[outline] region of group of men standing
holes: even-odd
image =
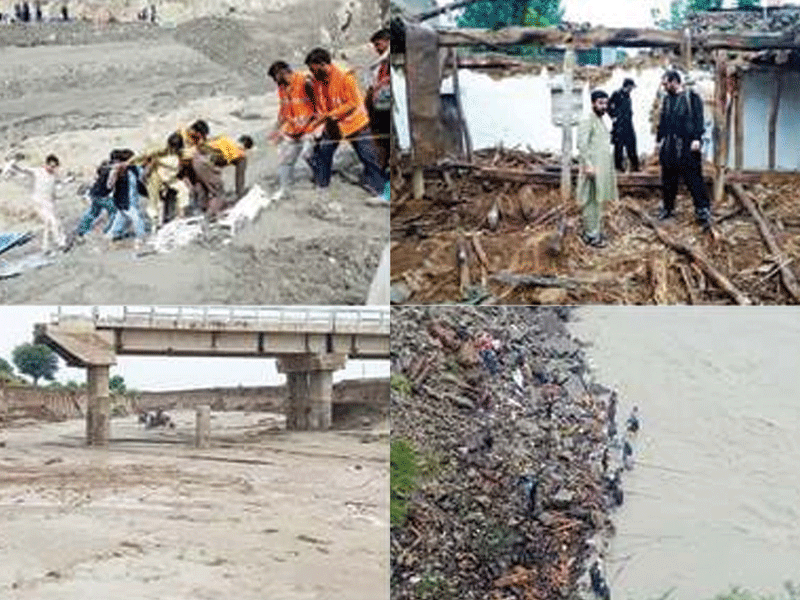
[[[35,22],[42,22],[44,18],[42,7],[42,2],[38,1],[31,3],[27,1],[14,4],[13,21],[22,23]],[[60,9],[60,16],[61,20],[65,21],[69,20],[69,16],[67,4],[63,3]],[[0,12],[0,21],[5,20],[5,16]],[[8,15],[8,20],[12,20],[10,15]]]
[[[624,171],[624,154],[627,154],[632,171],[639,171],[639,166],[630,94],[635,85],[632,79],[625,79],[621,88],[609,98],[606,92],[598,89],[591,94],[591,112],[580,124],[578,135],[580,162],[577,196],[582,207],[584,227],[582,238],[587,245],[601,247],[607,243],[601,231],[603,203],[618,199],[616,171]],[[684,87],[679,72],[672,70],[665,73],[662,83],[665,92],[657,132],[657,142],[663,192],[663,203],[658,215],[659,221],[674,217],[675,203],[679,183],[682,178],[692,196],[697,223],[706,231],[711,227],[710,202],[702,173],[702,138],[705,131],[702,100],[697,93]],[[602,118],[606,113],[611,117],[613,125],[610,133]],[[614,144],[613,163],[609,150],[609,140]]]
[[[315,185],[323,199],[327,197],[332,175],[333,158],[338,145],[345,141],[350,143],[364,167],[364,184],[379,204],[389,204],[388,168],[391,89],[389,75],[389,56],[390,32],[384,28],[372,36],[371,42],[379,58],[373,66],[372,82],[365,95],[362,91],[354,71],[333,62],[329,51],[317,47],[308,53],[305,62],[308,72],[296,71],[284,60],[275,61],[269,68],[269,76],[277,83],[280,105],[276,128],[270,137],[279,147],[279,188],[273,198],[277,200],[288,197],[292,186],[294,166],[302,154],[313,172]]]

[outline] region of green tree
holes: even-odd
[[[750,9],[757,8],[761,6],[760,0],[737,0],[737,7],[740,9]]]
[[[463,27],[497,29],[508,26],[518,26],[522,25],[544,27],[556,25],[560,23],[563,17],[563,11],[560,6],[560,0],[485,0],[466,7],[463,13],[457,20],[458,26]]]
[[[123,376],[117,374],[111,377],[109,381],[109,390],[113,393],[122,395],[126,393],[127,389],[124,380]]]
[[[13,362],[19,372],[31,377],[35,386],[38,385],[38,379],[43,378],[49,381],[53,380],[58,369],[58,357],[51,349],[44,345],[27,343],[18,346],[13,350],[12,357]]]
[[[76,392],[83,390],[86,386],[86,382],[78,382],[71,379],[66,382],[64,388],[69,391]]]
[[[689,9],[692,11],[697,12],[713,10],[718,10],[722,8],[722,0],[690,0],[689,5]]]
[[[14,374],[12,365],[6,360],[0,357],[0,378],[8,379],[13,378]]]

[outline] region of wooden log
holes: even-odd
[[[478,238],[478,233],[476,232],[472,234],[471,238],[476,255],[483,266],[487,269],[489,268],[489,263],[488,258]]]
[[[694,288],[689,271],[689,270],[685,265],[681,264],[678,268],[685,286],[686,286],[689,298],[689,305],[697,305],[698,301],[697,294]]]
[[[800,286],[794,273],[789,268],[783,257],[783,252],[772,234],[769,226],[754,200],[740,185],[732,184],[729,188],[734,196],[747,210],[751,215],[756,223],[763,239],[768,249],[773,256],[780,270],[782,279],[784,286],[796,302],[800,303]]]
[[[413,18],[417,21],[421,22],[422,21],[427,20],[455,9],[466,7],[477,2],[484,1],[482,0],[459,0],[437,8],[417,14]]]
[[[503,272],[499,272],[491,275],[491,279],[500,283],[515,286],[576,289],[581,282],[573,279],[552,276],[530,275],[526,275]]]
[[[666,258],[662,254],[652,256],[650,263],[650,269],[653,288],[653,300],[656,305],[660,305],[669,304],[667,272]]]
[[[631,212],[639,217],[644,223],[654,231],[658,239],[664,244],[679,253],[687,256],[693,261],[722,289],[739,305],[751,305],[752,301],[742,292],[732,284],[728,278],[717,269],[713,265],[700,251],[672,238],[657,225],[653,218],[637,206],[626,203],[625,207]]]
[[[613,28],[597,27],[581,31],[567,31],[555,28],[523,27],[508,27],[498,30],[463,28],[439,31],[439,45],[443,47],[456,46],[483,46],[536,45],[545,47],[562,48],[573,44],[576,48],[615,47],[644,47],[680,49],[685,39],[681,31],[638,28]],[[722,50],[799,49],[800,45],[791,31],[779,32],[762,32],[743,34],[711,33],[692,39],[692,49]]]
[[[783,83],[782,69],[777,69],[775,80],[775,87],[770,107],[768,118],[768,168],[773,171],[776,166],[776,129],[779,112]]]
[[[486,167],[481,165],[458,162],[450,162],[439,165],[433,165],[425,168],[432,174],[445,169],[468,170],[478,177],[500,181],[506,181],[530,184],[555,186],[560,184],[561,174],[559,170],[535,169],[523,169],[496,167]],[[661,173],[636,172],[638,173],[618,173],[617,178],[617,184],[619,188],[661,188]],[[726,175],[726,181],[741,183],[758,183],[761,179],[763,173],[746,171],[741,173],[731,173]],[[713,175],[706,170],[703,177],[708,185],[713,181]],[[573,166],[571,170],[571,176],[574,182],[577,176],[578,168]]]
[[[471,241],[476,255],[480,264],[481,276],[481,284],[483,288],[487,287],[489,263],[485,252],[478,238],[478,233],[476,232],[471,235]]]

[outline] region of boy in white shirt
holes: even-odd
[[[32,199],[34,207],[43,223],[44,228],[42,242],[42,252],[48,254],[51,250],[51,241],[54,241],[57,248],[64,248],[66,241],[62,227],[55,211],[55,189],[57,172],[60,162],[57,156],[51,154],[46,157],[44,165],[41,167],[30,169],[15,164],[11,165],[14,169],[32,176],[34,180]]]

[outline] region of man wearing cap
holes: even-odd
[[[579,124],[577,144],[579,153],[579,170],[577,190],[577,197],[582,207],[584,232],[582,238],[587,245],[595,247],[603,247],[606,243],[602,235],[602,212],[604,203],[618,199],[616,175],[611,158],[609,130],[603,120],[608,104],[608,94],[601,90],[596,90],[591,93],[592,110]]]
[[[631,171],[639,171],[639,163],[636,144],[636,137],[632,121],[632,103],[630,95],[636,83],[630,78],[626,78],[621,88],[612,94],[608,106],[608,113],[613,122],[612,131],[612,138],[614,145],[614,157],[616,169],[624,172],[623,150],[627,150]]]

